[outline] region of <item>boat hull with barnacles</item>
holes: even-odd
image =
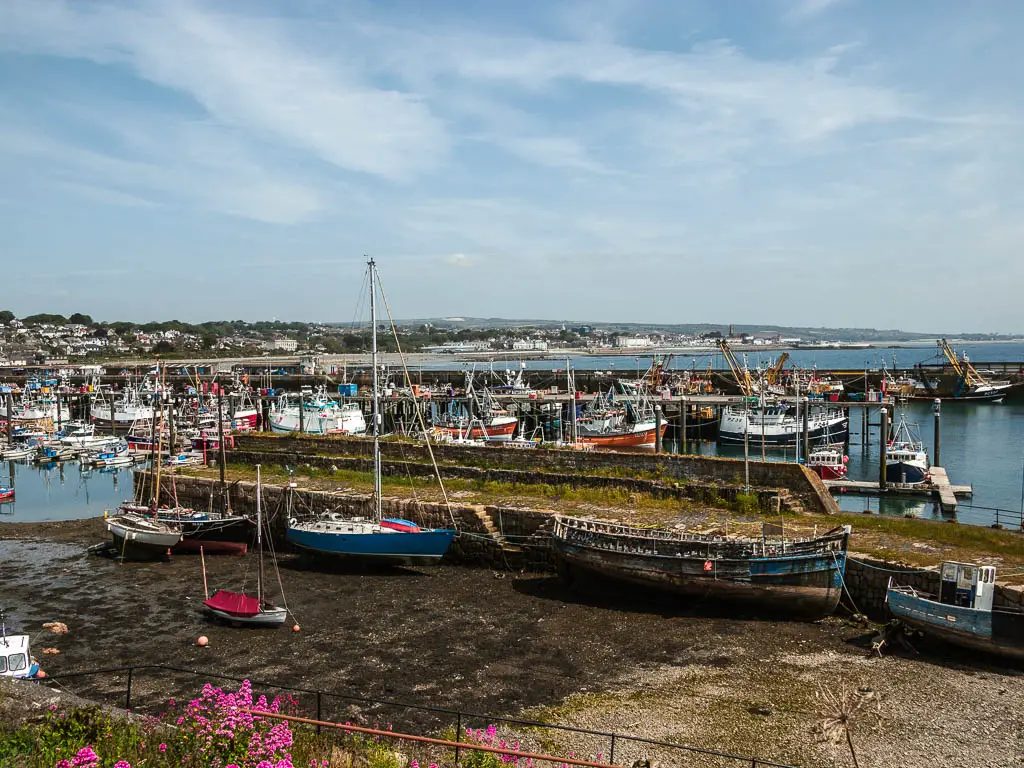
[[[727,600],[758,611],[815,619],[833,612],[841,596],[850,527],[837,528],[819,537],[790,540],[775,538],[742,538],[677,532],[665,529],[652,529],[558,516],[553,530],[553,545],[562,577],[575,581],[596,575],[635,585],[667,591],[709,606]]]

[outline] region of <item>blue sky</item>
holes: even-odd
[[[17,313],[82,311],[104,319],[255,319],[352,320],[365,252],[376,256],[396,316],[492,316],[560,319],[897,327],[911,330],[1023,332],[1024,148],[1021,141],[1024,2],[809,0],[518,2],[347,2],[343,0],[84,2],[5,0],[0,4],[0,257],[4,305]]]

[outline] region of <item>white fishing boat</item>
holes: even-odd
[[[31,653],[29,634],[8,634],[4,616],[0,610],[0,677],[23,679],[30,679],[43,676],[38,663]]]
[[[129,383],[116,398],[113,394],[101,395],[93,404],[91,410],[91,419],[101,426],[110,427],[112,422],[115,429],[129,430],[133,424],[152,421],[154,414],[153,398],[156,392],[155,386],[145,381],[140,385]]]
[[[358,402],[340,403],[327,397],[326,387],[318,387],[315,391],[307,388],[297,402],[284,395],[272,406],[269,419],[272,431],[276,433],[289,433],[296,432],[325,435],[330,434],[348,435],[363,434],[366,430],[366,422]]]
[[[742,444],[746,441],[753,445],[761,445],[781,447],[794,446],[802,439],[805,423],[807,438],[810,445],[846,442],[849,429],[849,418],[842,409],[834,407],[803,406],[798,415],[796,406],[789,403],[760,402],[749,406],[731,405],[723,409],[719,429],[719,441],[726,444]]]

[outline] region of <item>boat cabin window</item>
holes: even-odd
[[[9,671],[14,672],[25,670],[27,667],[27,659],[24,653],[17,653],[8,657],[7,662]]]
[[[6,673],[7,669],[7,657],[3,655],[0,655],[0,674]]]

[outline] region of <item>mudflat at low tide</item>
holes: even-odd
[[[878,695],[878,716],[855,733],[863,765],[1014,765],[1023,753],[1024,680],[1020,673],[983,660],[969,666],[948,651],[928,647],[922,657],[869,658],[871,629],[839,617],[811,623],[726,615],[706,616],[713,606],[687,606],[642,594],[575,594],[552,576],[448,566],[368,572],[346,570],[285,555],[279,568],[288,604],[302,630],[250,630],[211,623],[200,611],[204,586],[199,557],[177,556],[167,563],[125,564],[86,555],[85,547],[104,538],[102,520],[74,522],[0,525],[0,577],[2,600],[14,625],[33,633],[36,652],[53,645],[62,652],[40,658],[49,674],[130,664],[165,664],[296,686],[504,716],[520,716],[713,748],[797,764],[848,764],[849,756],[817,734],[827,708],[820,700],[820,688],[866,689]],[[135,705],[157,711],[166,699],[190,697],[202,682],[171,673],[145,673],[132,683]],[[209,589],[255,587],[255,558],[206,557]],[[444,715],[362,705],[361,715],[401,730],[438,730],[451,723]],[[124,693],[123,674],[60,682],[71,690],[116,703]],[[546,737],[548,746],[596,752],[599,747],[565,734]],[[360,714],[341,701],[327,699],[323,716],[343,720]],[[39,628],[52,619],[68,624],[69,634],[56,638]],[[271,566],[267,578],[276,596],[276,577]],[[208,648],[195,645],[200,634],[210,639]]]

